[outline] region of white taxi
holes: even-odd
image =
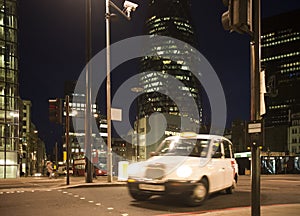
[[[149,199],[152,195],[173,196],[180,196],[188,206],[196,206],[201,204],[211,193],[224,190],[230,195],[236,186],[238,177],[237,168],[237,164],[233,156],[233,150],[231,141],[222,136],[201,134],[190,134],[188,135],[176,136],[168,137],[160,144],[155,152],[151,153],[152,157],[145,161],[130,164],[128,168],[128,189],[130,194],[135,200],[142,201]]]

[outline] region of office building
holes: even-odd
[[[261,43],[262,55],[261,60],[262,66],[265,70],[266,76],[267,93],[266,98],[266,115],[264,116],[265,134],[265,145],[272,151],[289,151],[289,148],[287,144],[288,136],[288,128],[290,124],[291,114],[299,112],[300,105],[300,25],[299,21],[300,14],[300,10],[297,10],[264,19],[262,23],[262,32]]]
[[[146,75],[141,75],[139,84],[145,93],[138,98],[138,116],[139,122],[138,126],[139,134],[147,133],[151,130],[148,126],[148,117],[153,113],[158,112],[165,115],[167,122],[167,128],[164,134],[168,135],[180,132],[182,131],[180,118],[187,118],[191,121],[194,121],[200,128],[202,113],[200,93],[200,84],[196,78],[190,70],[190,66],[193,61],[198,61],[195,54],[197,45],[191,18],[190,13],[191,4],[189,0],[149,0],[149,14],[145,24],[146,34],[153,35],[167,36],[184,42],[192,46],[185,49],[179,48],[176,43],[172,42],[160,43],[152,44],[147,48],[152,55],[143,57],[141,61],[141,72],[147,72]],[[170,85],[164,82],[167,76],[171,76],[183,83],[184,87],[178,86],[174,87],[174,92],[180,92],[176,98],[176,102],[169,97],[168,92],[162,92],[165,85]],[[196,116],[192,116],[188,112],[190,104],[186,101],[188,97],[192,97],[198,109]],[[140,148],[145,158],[148,154],[143,147],[148,144],[139,142]],[[194,130],[198,132],[196,128],[183,128],[186,130]],[[185,61],[185,56],[189,56],[189,62]],[[180,103],[181,111],[179,110],[178,103]],[[170,58],[165,57],[170,55]],[[147,143],[147,140],[142,141]]]
[[[17,14],[17,0],[0,0],[0,178],[17,178],[19,171],[17,151],[19,147],[19,106],[18,79],[18,62],[17,23],[18,19]]]
[[[290,120],[290,124],[288,128],[288,150],[290,153],[294,153],[300,155],[300,112],[296,113],[291,114]]]
[[[69,108],[70,106],[70,123],[69,134],[70,156],[70,161],[71,165],[84,161],[85,155],[85,104],[85,95],[84,93],[76,95],[76,101],[73,101],[74,94],[74,90],[76,85],[76,81],[66,81],[65,84],[64,94],[69,95],[70,99]],[[91,162],[97,167],[102,167],[106,166],[106,158],[107,150],[106,152],[107,127],[106,118],[102,115],[100,115],[96,104],[92,104],[92,113],[94,117],[91,121],[96,121],[97,128],[92,128],[92,144],[91,148],[92,154]],[[77,165],[82,170],[77,170],[79,174],[84,174],[85,169],[84,165],[85,161],[81,166]],[[66,152],[66,141],[64,135],[64,152]],[[65,102],[63,102],[64,106],[63,116],[66,117],[65,106]],[[66,153],[64,153],[64,161],[66,161]],[[64,129],[65,132],[65,126]]]

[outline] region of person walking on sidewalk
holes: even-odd
[[[47,170],[48,176],[51,180],[53,171],[52,163],[53,162],[48,161],[47,164]]]

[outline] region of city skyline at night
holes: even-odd
[[[42,138],[46,141],[47,146],[53,146],[56,140],[52,137],[57,137],[62,132],[57,132],[57,127],[48,122],[48,98],[63,98],[63,85],[65,80],[76,80],[85,64],[85,6],[83,1],[75,2],[67,0],[63,1],[53,0],[55,1],[38,2],[29,0],[25,2],[19,2],[19,26],[20,56],[20,94],[23,99],[32,101],[32,118],[38,129]],[[250,107],[249,60],[249,36],[232,33],[223,30],[221,22],[221,15],[226,9],[221,1],[192,1],[192,16],[194,21],[197,38],[199,42],[199,50],[208,60],[218,74],[225,92],[228,109],[228,125],[234,119],[249,119]],[[112,43],[125,38],[142,34],[147,10],[147,1],[135,1],[140,5],[129,23],[121,17],[112,21]],[[104,1],[93,1],[92,18],[93,22],[92,31],[93,55],[104,48],[105,41],[104,10]],[[262,1],[262,16],[265,17],[300,8],[300,2],[290,1],[283,1]],[[120,69],[112,74],[113,92],[128,74],[134,74],[138,72],[127,68],[126,73],[120,73]],[[122,1],[115,0],[116,4],[121,5]],[[52,12],[55,7],[55,14]]]

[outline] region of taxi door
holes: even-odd
[[[226,161],[224,155],[224,149],[222,146],[222,142],[218,140],[214,141],[213,140],[212,151],[212,156],[211,161],[208,165],[208,170],[209,168],[211,178],[210,179],[210,188],[212,192],[224,189],[225,185],[225,178],[227,170],[227,166]]]

